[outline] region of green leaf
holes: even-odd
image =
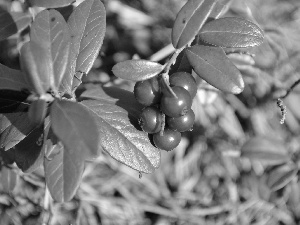
[[[78,72],[87,74],[90,70],[97,56],[102,45],[105,33],[106,27],[106,12],[102,2],[99,0],[85,0],[78,6],[75,9],[68,19],[68,24],[70,28],[71,34],[72,43],[71,52],[70,67],[63,82],[63,90],[68,93],[71,93],[72,89],[72,81],[75,73]],[[82,82],[74,78],[74,82]]]
[[[26,100],[29,94],[24,92],[8,90],[0,90],[0,113],[9,113],[16,112],[19,110],[23,111],[24,109],[25,108],[29,106],[29,104]]]
[[[31,27],[30,38],[31,36],[31,41],[36,43],[46,49],[46,55],[45,55],[47,63],[46,67],[50,81],[50,85],[53,90],[58,90],[60,84],[62,80],[68,65],[69,56],[71,43],[70,34],[68,26],[63,17],[58,11],[53,9],[51,10],[45,10],[41,12],[36,16],[34,21]]]
[[[217,19],[223,15],[225,14],[228,9],[230,4],[231,4],[232,0],[218,0],[210,15],[208,16],[211,18]]]
[[[42,125],[34,129],[26,138],[16,145],[14,149],[9,150],[8,152],[12,151],[10,152],[15,155],[14,156],[13,158],[17,165],[23,172],[30,173],[37,169],[42,163],[44,158],[44,151],[42,151],[44,140],[44,124],[42,124]]]
[[[19,91],[23,90],[30,89],[30,87],[27,83],[25,77],[25,76],[21,71],[12,69],[2,64],[0,64],[0,89],[12,90]]]
[[[32,19],[31,18],[30,14],[26,13],[18,12],[9,12],[4,9],[0,7],[0,41],[1,41],[7,38],[12,35],[17,33],[21,31],[25,28],[30,24]]]
[[[281,164],[288,161],[290,158],[286,149],[283,143],[278,140],[272,138],[264,137],[257,136],[250,139],[246,142],[244,144],[241,149],[241,157],[243,157],[269,165],[276,165]]]
[[[213,9],[217,1],[218,0],[189,0],[182,8],[177,15],[173,26],[172,33],[172,43],[175,48],[178,49],[183,47],[192,41],[206,21]]]
[[[135,81],[140,81],[149,79],[159,74],[164,68],[164,66],[158,63],[149,61],[147,60],[125,60],[127,61],[120,62],[115,65],[112,69],[112,73],[113,72],[115,76],[128,80]]]
[[[1,180],[0,182],[4,191],[8,193],[11,193],[14,189],[16,185],[17,181],[17,175],[13,170],[8,168],[4,166],[1,169],[1,171],[0,176]]]
[[[0,117],[0,125],[1,123],[0,132],[1,130],[0,137],[0,149],[4,148],[5,151],[8,150],[13,147],[17,144],[33,131],[35,128],[30,122],[28,118],[28,113],[20,111],[18,111],[20,112],[3,114],[3,117]]]
[[[244,88],[244,82],[240,73],[240,72],[232,63],[226,56],[222,48],[218,47],[198,46],[193,46],[186,50],[189,61],[197,75],[204,79],[208,83],[220,90],[225,92],[229,92],[234,94],[238,94],[242,92]]]
[[[50,70],[48,67],[49,63],[48,62],[46,49],[42,47],[38,44],[30,41],[24,44],[21,49],[20,54],[20,60],[22,71],[24,72],[25,78],[30,87],[30,90],[32,90],[36,93],[41,95],[46,93],[50,89],[50,85],[51,79],[53,84],[53,78]]]
[[[268,177],[267,184],[272,191],[275,191],[280,189],[287,185],[297,174],[298,170],[296,165],[293,163],[286,163],[288,164],[281,165],[271,170],[271,171]]]
[[[81,179],[84,169],[84,160],[85,156],[83,151],[74,151],[74,149],[65,148],[63,144],[55,138],[47,140],[45,146],[47,154],[44,160],[45,176],[46,184],[53,199],[59,202],[63,202],[71,200],[75,194],[78,187],[79,187]]]
[[[90,114],[87,108],[81,104],[69,101],[63,100],[55,100],[51,106],[50,110],[51,126],[54,133],[64,145],[64,148],[74,152],[80,152],[88,158],[98,156],[98,148],[99,142],[98,131],[94,117]]]
[[[31,6],[35,6],[49,8],[57,8],[67,6],[71,4],[77,0],[29,0],[29,2]]]
[[[249,21],[242,18],[234,17],[226,17],[228,18],[223,18],[211,21],[204,25],[200,31],[199,36],[202,40],[213,45],[222,47],[235,48],[242,48],[257,46],[263,43],[264,39],[264,35],[262,30],[255,24]]]
[[[138,118],[141,111],[141,105],[135,102],[133,93],[115,88],[105,88],[103,89],[96,89],[91,93],[83,93],[83,96],[93,95],[96,100],[86,100],[82,102],[93,114],[97,122],[98,133],[100,138],[100,146],[111,156],[118,161],[132,168],[141,172],[148,173],[154,172],[155,168],[158,168],[160,163],[160,150],[156,148],[151,144],[147,133],[143,132],[138,124]]]

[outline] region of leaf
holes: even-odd
[[[267,184],[272,191],[276,191],[282,188],[288,184],[297,174],[298,170],[295,164],[293,163],[288,163],[277,167],[272,170],[271,171],[268,177]]]
[[[42,163],[44,158],[44,151],[42,151],[44,140],[44,124],[42,124],[42,125],[36,128],[23,140],[16,145],[14,149],[8,150],[11,151],[14,155],[14,160],[19,168],[24,172],[26,173],[30,173],[37,169]]]
[[[257,136],[250,139],[246,142],[244,144],[241,149],[241,157],[245,157],[251,160],[258,161],[268,165],[276,165],[281,164],[289,160],[290,159],[283,143],[277,140],[272,139],[270,138]]]
[[[200,31],[199,36],[202,40],[206,42],[217,46],[231,48],[242,48],[257,46],[263,43],[264,39],[264,35],[262,30],[255,24],[249,21],[242,18],[234,17],[229,17],[225,18],[218,19],[211,21],[204,25]]]
[[[114,75],[120,78],[133,81],[140,81],[149,79],[159,74],[164,68],[164,66],[158,63],[149,61],[147,60],[125,60],[127,61],[120,62],[115,65],[112,69],[112,71]]]
[[[155,169],[159,167],[160,161],[160,150],[156,148],[151,144],[147,133],[143,132],[138,124],[138,118],[141,111],[141,106],[136,102],[132,93],[127,91],[116,88],[105,88],[101,89],[94,89],[93,94],[96,100],[86,100],[81,102],[92,112],[97,122],[98,133],[100,138],[100,146],[111,156],[118,161],[138,171],[146,173],[152,173]],[[84,92],[82,96],[87,96]]]
[[[183,47],[192,41],[206,21],[213,9],[217,1],[218,0],[189,0],[182,8],[177,15],[172,30],[172,43],[175,48],[178,49]]]
[[[225,14],[229,7],[232,1],[233,0],[218,0],[215,6],[209,16],[211,18],[217,19],[223,15]]]
[[[11,113],[16,112],[19,110],[24,111],[24,108],[28,107],[30,103],[26,102],[26,100],[29,95],[28,93],[20,92],[21,91],[4,90],[0,90],[0,113]],[[22,106],[24,107],[20,107],[21,106]]]
[[[0,173],[1,181],[2,182],[0,182],[2,186],[4,191],[8,193],[11,193],[14,189],[16,185],[17,179],[17,175],[13,170],[8,168],[4,166],[1,169],[1,175]]]
[[[63,202],[71,200],[75,194],[80,182],[84,169],[84,151],[74,151],[74,149],[65,148],[61,142],[54,141],[50,139],[46,141],[46,151],[48,154],[45,158],[44,163],[46,184],[53,199],[59,202]]]
[[[90,70],[95,60],[102,45],[105,33],[106,27],[106,12],[104,6],[100,0],[85,0],[78,6],[75,9],[68,19],[68,24],[70,28],[72,45],[71,50],[71,54],[72,58],[70,61],[70,69],[67,71],[65,79],[63,83],[66,92],[70,93],[72,88],[72,84],[70,84],[76,72],[79,72],[87,74]]]
[[[171,69],[169,73],[170,75],[176,72],[185,72],[192,73],[192,68],[189,62],[187,57],[186,52],[184,49],[183,52],[182,50],[176,59],[176,60],[175,64],[171,67]]]
[[[30,88],[26,81],[25,76],[21,71],[12,69],[2,64],[0,64],[0,89],[13,90],[17,91],[26,90],[26,89],[29,90]]]
[[[1,41],[7,38],[12,35],[17,33],[21,31],[25,28],[30,24],[32,19],[31,18],[30,14],[26,13],[18,12],[9,12],[4,9],[0,6],[0,41]]]
[[[242,92],[244,88],[244,82],[241,75],[239,71],[226,56],[222,48],[218,47],[198,46],[193,46],[186,50],[189,61],[197,75],[203,79],[208,83],[220,90],[225,92],[229,92],[234,94],[238,94]]]
[[[77,0],[29,0],[29,2],[31,6],[35,6],[49,8],[54,8],[63,7],[71,4]]]
[[[46,55],[44,56],[47,60],[48,75],[50,80],[50,85],[54,90],[58,90],[60,84],[62,80],[68,65],[70,50],[71,41],[70,36],[70,32],[68,26],[63,17],[58,11],[53,9],[51,10],[45,10],[39,13],[36,17],[32,25],[30,34],[31,40],[46,49]]]
[[[47,53],[46,49],[42,47],[36,43],[31,41],[24,44],[21,49],[20,54],[20,60],[22,71],[24,72],[25,78],[30,87],[30,90],[33,90],[36,94],[42,95],[46,93],[50,89],[51,85],[51,79],[53,84],[53,78],[50,70],[48,67],[49,63],[48,62]]]
[[[1,118],[1,123],[5,123],[5,128],[4,130],[1,124],[1,131],[0,136],[0,149],[4,148],[5,151],[8,150],[13,147],[17,144],[33,131],[35,127],[31,125],[30,121],[29,121],[27,113],[20,110],[18,111],[20,112],[3,114],[5,116]]]
[[[89,110],[84,106],[78,103],[73,102],[64,100],[57,100],[52,103],[50,110],[51,126],[54,133],[64,145],[64,148],[74,152],[81,152],[86,158],[98,156],[99,150],[98,152],[99,139],[97,134],[98,132],[95,119],[91,114],[90,116]]]

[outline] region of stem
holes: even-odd
[[[293,90],[300,82],[300,79],[296,80],[286,92],[285,95],[282,96],[278,99],[285,99]]]

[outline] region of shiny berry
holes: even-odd
[[[186,89],[190,94],[192,99],[194,98],[197,92],[197,87],[196,82],[194,78],[190,73],[184,72],[177,72],[173,74],[171,74],[169,80],[171,88],[173,86],[180,86]]]
[[[188,91],[182,87],[176,86],[175,87],[171,87],[174,93],[176,94],[177,98],[172,95],[168,94],[164,94],[161,99],[161,103],[160,106],[163,113],[170,117],[179,117],[185,115],[191,108],[192,103],[192,99]]]
[[[143,130],[144,131],[148,133],[156,133],[160,131],[162,126],[162,114],[159,109],[153,106],[149,106],[145,108],[144,108],[140,116],[139,123],[141,127]]]
[[[195,115],[192,109],[190,109],[184,116],[173,118],[175,117],[166,117],[166,122],[169,128],[180,132],[184,132],[190,130],[192,127],[194,123],[195,119]]]
[[[156,147],[161,149],[163,150],[170,151],[177,147],[179,144],[181,140],[181,133],[177,131],[172,130],[167,128],[165,128],[162,136],[161,137],[160,133],[155,133],[153,136],[153,141]]]
[[[161,98],[161,94],[159,82],[157,77],[154,77],[154,78],[142,81],[137,81],[134,87],[134,95],[137,101],[143,105],[148,106],[159,103]]]

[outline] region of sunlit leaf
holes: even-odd
[[[199,37],[206,42],[217,46],[233,48],[250,47],[257,46],[263,43],[264,37],[263,31],[255,24],[249,21],[242,18],[234,17],[228,17],[224,18],[213,20],[209,22],[203,26],[199,33]]]
[[[289,157],[286,149],[283,143],[277,140],[265,137],[261,137],[257,136],[250,139],[246,142],[244,144],[241,149],[241,156],[244,157],[248,158],[251,160],[262,162],[268,165],[272,165],[281,164],[288,161]]]
[[[159,74],[164,68],[164,66],[158,63],[149,61],[147,60],[125,60],[127,61],[120,62],[115,65],[112,69],[113,72],[115,76],[125,79],[135,81],[140,81],[149,79]]]
[[[55,100],[50,109],[51,127],[54,133],[64,145],[64,148],[74,152],[79,152],[88,158],[95,157],[98,155],[98,150],[99,140],[95,118],[90,114],[88,109],[84,106],[78,103],[73,102],[64,100]]]
[[[100,139],[100,147],[106,151],[115,159],[136,170],[146,173],[150,173],[154,171],[154,169],[158,167],[160,163],[160,150],[156,148],[151,144],[147,133],[143,132],[138,124],[138,118],[141,111],[141,106],[136,102],[132,93],[127,91],[114,88],[106,88],[102,89],[96,89],[91,93],[82,93],[85,97],[92,95],[96,100],[86,100],[81,102],[91,110],[97,122],[98,132]]]
[[[47,66],[51,86],[54,90],[58,89],[61,82],[65,73],[68,64],[70,49],[71,42],[70,38],[70,34],[68,26],[63,17],[58,11],[51,9],[53,10],[45,10],[41,12],[36,16],[31,28],[30,36],[32,41],[36,43],[46,49],[46,55],[47,63],[46,68]]]
[[[32,19],[31,18],[30,14],[26,13],[18,12],[9,12],[4,9],[0,7],[0,41],[1,41],[7,38],[12,35],[17,33],[21,31],[25,28],[30,24]]]
[[[296,175],[298,171],[298,170],[295,164],[291,163],[288,163],[277,167],[272,170],[268,176],[267,184],[273,192],[280,189],[287,185]]]
[[[71,50],[70,68],[66,73],[65,78],[62,84],[64,91],[70,93],[72,88],[72,81],[75,73],[78,72],[87,74],[90,70],[95,60],[98,55],[100,49],[104,38],[106,27],[106,12],[102,2],[99,0],[85,0],[78,6],[75,9],[68,19],[68,24],[70,28],[72,45]]]
[[[29,2],[31,6],[35,6],[49,8],[54,8],[63,7],[71,4],[77,0],[29,0]]]
[[[197,75],[204,79],[208,83],[220,90],[226,92],[230,92],[236,94],[238,94],[242,92],[244,88],[244,82],[241,75],[239,71],[226,56],[222,48],[218,47],[198,46],[193,46],[186,50],[189,61]]]
[[[223,15],[225,14],[229,7],[232,1],[233,0],[218,0],[215,6],[209,16],[211,18],[217,19]]]
[[[25,76],[21,71],[12,69],[4,65],[0,64],[0,89],[12,90],[19,91],[26,89],[30,89],[30,88],[25,79]]]
[[[192,41],[206,21],[213,9],[217,1],[218,0],[189,0],[182,8],[177,15],[176,19],[173,26],[172,33],[172,43],[174,47],[178,49],[186,45]]]

